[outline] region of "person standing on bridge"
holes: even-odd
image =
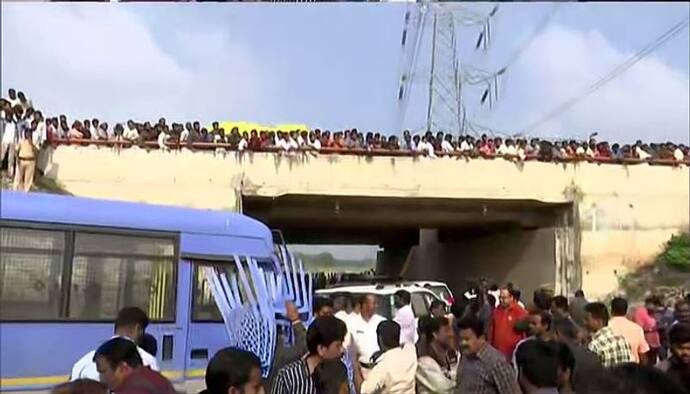
[[[22,134],[16,148],[18,162],[17,163],[15,182],[15,189],[28,192],[32,189],[35,173],[38,150],[32,140],[32,134],[31,130],[27,129]],[[36,127],[36,121],[34,121],[33,127]]]
[[[506,360],[511,360],[515,348],[518,342],[524,338],[524,334],[516,331],[516,324],[521,322],[528,316],[528,312],[524,308],[517,304],[512,292],[507,288],[501,288],[499,295],[499,305],[493,312],[490,328],[488,332],[488,339],[489,343],[506,357]]]

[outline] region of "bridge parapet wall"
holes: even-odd
[[[428,158],[336,155],[256,153],[172,151],[61,146],[46,152],[44,166],[46,175],[75,195],[204,208],[240,210],[242,195],[271,197],[291,194],[353,196],[528,200],[550,203],[576,203],[581,233],[580,256],[585,290],[595,294],[621,274],[656,254],[671,234],[688,228],[690,197],[690,171],[687,166],[623,165],[616,164],[574,163],[513,162],[501,159]]]

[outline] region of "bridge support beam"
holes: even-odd
[[[384,275],[392,277],[399,277],[404,276],[404,271],[407,266],[409,256],[412,245],[384,245],[382,251],[377,255],[376,269],[376,273],[380,275]]]

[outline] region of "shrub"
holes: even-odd
[[[673,235],[670,240],[666,244],[664,250],[659,257],[659,261],[664,264],[675,269],[683,271],[690,271],[690,233],[685,232],[678,235]]]

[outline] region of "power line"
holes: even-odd
[[[546,28],[559,8],[561,4],[559,3],[554,3],[550,10],[544,16],[535,27],[530,35],[511,55],[506,62],[503,68],[506,68],[513,64],[531,44],[536,37]]]
[[[468,71],[467,75],[463,77],[464,81],[472,85],[477,85],[490,83],[494,79],[504,74],[508,68],[510,66],[515,62],[532,43],[537,36],[546,28],[561,5],[560,3],[555,3],[550,9],[535,26],[528,38],[519,46],[515,49],[501,68],[494,72],[486,72],[482,70],[480,74],[472,75],[475,70],[472,66],[464,66]]]
[[[663,34],[622,63],[613,69],[604,76],[595,81],[592,85],[580,93],[567,100],[527,127],[523,128],[524,133],[532,130],[556,116],[568,110],[578,102],[587,97],[609,82],[622,74],[638,62],[669,40],[682,31],[688,26],[690,18],[686,17]]]

